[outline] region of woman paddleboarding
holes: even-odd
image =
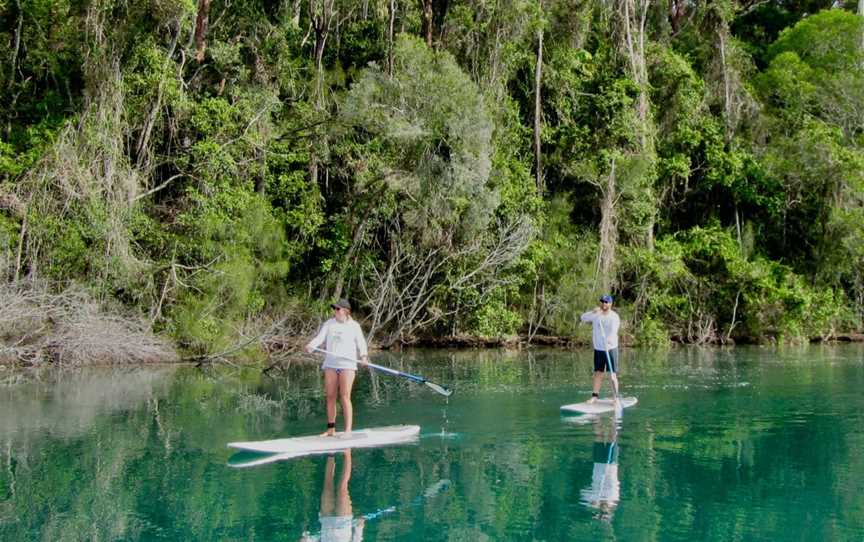
[[[351,305],[347,299],[340,299],[331,305],[335,315],[323,324],[318,333],[305,347],[306,353],[311,353],[323,344],[327,352],[322,367],[324,371],[324,384],[326,400],[327,429],[321,436],[335,436],[336,406],[337,396],[341,404],[344,421],[344,436],[350,436],[353,428],[353,408],[351,400],[352,389],[358,363],[365,365],[368,361],[368,347],[361,327],[351,316]]]

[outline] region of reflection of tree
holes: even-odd
[[[563,540],[610,539],[600,531],[612,528],[620,539],[665,540],[685,531],[703,539],[778,539],[791,532],[801,532],[801,539],[855,539],[850,526],[864,524],[860,491],[864,439],[853,407],[860,406],[861,350],[821,348],[775,351],[760,349],[714,350],[702,357],[700,349],[631,353],[632,382],[640,382],[638,407],[626,410],[617,440],[627,452],[619,456],[620,500],[611,523],[573,520],[594,513],[578,503],[580,489],[587,488],[593,441],[614,442],[610,417],[600,418],[598,427],[563,424],[555,412],[568,392],[590,382],[590,353],[535,350],[530,363],[523,355],[490,351],[449,353],[408,351],[380,361],[453,384],[458,393],[447,407],[421,387],[411,387],[399,380],[380,377],[382,407],[369,408],[370,419],[392,410],[429,428],[439,421],[437,408],[447,408],[448,428],[463,437],[422,440],[422,446],[355,450],[350,486],[355,511],[399,509],[365,525],[365,537],[386,540]],[[224,443],[241,438],[318,430],[316,414],[321,408],[318,367],[303,365],[272,379],[251,371],[178,369],[164,377],[111,370],[65,373],[53,381],[3,388],[0,434],[0,540],[148,540],[166,538],[189,540],[246,540],[297,540],[303,531],[317,531],[328,460],[321,456],[242,470],[226,469]],[[262,394],[279,404],[263,411],[242,410],[239,394]],[[432,480],[451,480],[448,493],[407,506]],[[337,454],[333,478],[335,499],[344,467]],[[369,384],[357,389],[358,401],[369,401]]]
[[[164,393],[173,369],[119,370],[113,369],[51,373],[46,379],[29,382],[11,390],[7,408],[0,410],[0,422],[4,439],[2,462],[7,466],[0,478],[0,486],[9,488],[9,500],[3,502],[10,521],[0,520],[0,540],[138,540],[147,523],[135,512],[139,489],[135,483],[128,484],[127,474],[131,464],[143,455],[150,444],[141,431],[153,418],[146,406],[152,397]]]
[[[168,367],[157,369],[94,369],[81,372],[72,370],[46,373],[41,377],[11,388],[7,393],[9,407],[0,409],[0,435],[48,434],[55,437],[70,438],[86,434],[98,417],[107,413],[120,412],[139,407],[156,393],[163,393],[175,369]]]

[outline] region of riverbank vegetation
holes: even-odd
[[[0,259],[9,305],[37,290],[58,298],[39,307],[65,306],[66,291],[82,291],[127,332],[166,336],[182,351],[197,356],[276,349],[313,330],[331,299],[348,296],[373,341],[384,347],[434,337],[575,336],[580,312],[594,306],[599,292],[613,292],[630,340],[641,344],[794,341],[828,337],[862,328],[864,301],[864,2],[820,0],[667,0],[452,0],[144,0],[0,0]],[[7,348],[18,348],[28,329],[3,333]]]

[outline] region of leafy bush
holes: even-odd
[[[832,289],[811,286],[787,266],[758,257],[749,260],[743,257],[737,242],[728,231],[716,226],[705,228],[699,227],[659,239],[654,251],[642,250],[628,250],[622,271],[628,283],[641,284],[641,289],[633,295],[638,299],[637,310],[644,315],[637,323],[638,329],[644,329],[645,339],[654,342],[661,321],[675,339],[691,342],[719,342],[736,339],[764,341],[770,338],[793,341],[831,334],[844,315],[843,305]]]

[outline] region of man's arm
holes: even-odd
[[[592,322],[596,320],[598,316],[600,311],[600,307],[596,307],[590,311],[586,312],[581,315],[581,321],[586,322]]]

